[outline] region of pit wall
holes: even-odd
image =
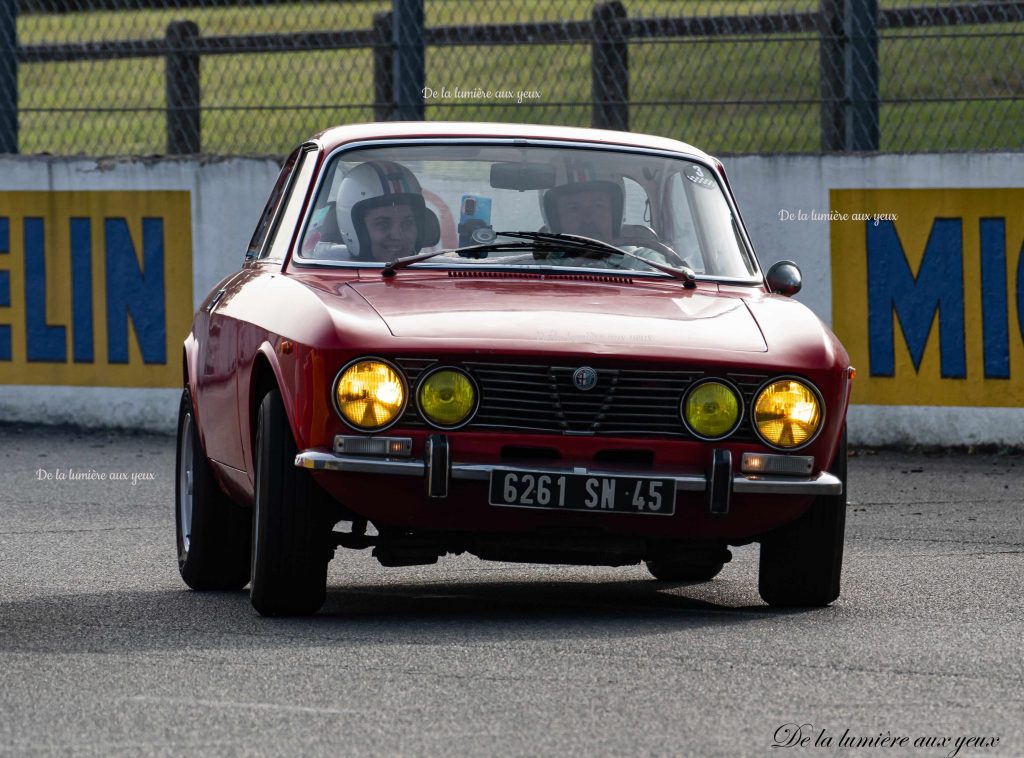
[[[781,258],[796,261],[803,274],[803,290],[796,296],[837,332],[857,370],[849,426],[851,444],[1024,445],[1024,153],[853,156],[746,156],[723,159],[763,269]],[[217,281],[238,268],[279,166],[273,159],[147,159],[103,161],[44,157],[0,157],[0,420],[110,426],[173,431],[181,386],[180,353],[194,310]]]

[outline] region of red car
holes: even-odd
[[[466,552],[490,560],[620,566],[644,562],[658,581],[709,581],[730,558],[729,546],[760,542],[760,596],[774,606],[824,606],[839,595],[845,516],[846,445],[845,420],[853,372],[842,344],[808,309],[789,297],[800,289],[800,271],[786,260],[762,273],[719,161],[683,143],[653,136],[575,128],[437,122],[370,124],[333,128],[310,139],[287,158],[238,271],[218,284],[201,305],[184,346],[176,502],[179,567],[186,584],[198,590],[250,587],[252,604],[262,615],[309,614],[325,601],[327,564],[338,547],[369,549],[384,566],[429,565],[445,554]]]

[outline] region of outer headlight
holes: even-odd
[[[792,378],[784,378],[773,381],[761,389],[754,402],[754,426],[758,433],[767,444],[782,448],[798,448],[810,442],[820,429],[823,415],[822,405],[815,390],[803,382]]]
[[[688,391],[683,403],[683,417],[685,423],[692,433],[703,439],[720,439],[729,435],[738,426],[741,416],[741,405],[738,393],[729,385],[719,380],[708,380],[697,384]]]
[[[335,397],[338,410],[346,421],[358,429],[372,431],[383,429],[396,421],[404,409],[406,402],[405,384],[397,370],[387,363],[377,359],[364,359],[352,363],[342,371],[336,382]]]
[[[463,424],[474,412],[477,402],[477,394],[473,381],[461,370],[450,368],[442,368],[432,372],[420,383],[417,395],[418,408],[428,421],[439,427],[450,428]]]

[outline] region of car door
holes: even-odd
[[[239,290],[251,277],[251,270],[244,268],[223,282],[205,306],[206,324],[205,334],[199,335],[202,359],[197,379],[199,387],[197,400],[205,434],[205,441],[208,457],[224,465],[240,470],[244,469],[238,408],[237,387],[238,359],[238,322],[231,315],[231,302]],[[279,218],[301,151],[297,149],[286,159],[244,256],[247,261],[257,259],[264,248]]]
[[[259,251],[247,261],[246,267],[240,274],[245,280],[239,284],[263,277],[262,285],[267,286],[280,271],[296,233],[317,165],[318,151],[316,145],[305,145],[300,149],[292,175],[287,185],[276,217]],[[255,422],[250,416],[251,381],[254,361],[260,347],[268,338],[272,341],[277,335],[268,333],[258,320],[253,323],[254,307],[262,311],[263,304],[259,294],[245,298],[246,305],[237,309],[236,334],[237,342],[236,413],[243,441]],[[247,445],[242,445],[242,468],[251,474],[253,470],[252,460],[246,458]],[[226,309],[228,316],[232,314],[230,303]]]

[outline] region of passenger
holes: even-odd
[[[355,167],[344,176],[336,196],[335,211],[339,233],[344,246],[331,245],[332,250],[324,251],[322,243],[317,244],[311,257],[329,257],[336,260],[348,260],[386,262],[414,254],[437,243],[439,238],[438,218],[426,208],[419,182],[408,168],[392,161],[369,161]]]

